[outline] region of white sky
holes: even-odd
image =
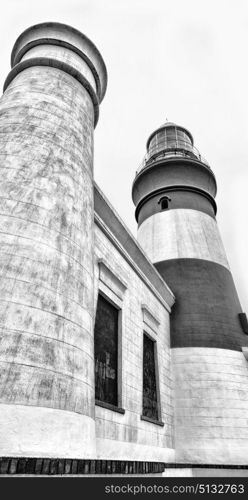
[[[216,175],[218,186],[217,202],[218,208],[217,219],[243,309],[248,313],[248,267],[247,262],[248,240],[247,208],[248,166],[248,124],[247,120],[248,66],[247,58],[248,38],[248,0],[41,0],[7,0],[1,6],[0,33],[1,60],[0,85],[2,85],[10,68],[10,53],[17,36],[30,25],[46,21],[64,22],[77,28],[91,38],[103,55],[109,75],[108,89],[100,110],[100,116],[95,135],[95,179],[130,229],[136,236],[136,225],[131,197],[131,187],[135,172],[145,153],[146,139],[152,131],[168,119],[188,128],[193,134],[196,146],[207,159]]]

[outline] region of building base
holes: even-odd
[[[248,477],[248,465],[226,465],[204,464],[175,464],[158,462],[105,460],[62,459],[31,457],[2,457],[0,460],[0,475],[39,476],[114,476],[142,476],[179,477]]]
[[[164,470],[165,464],[158,462],[132,461],[106,460],[88,460],[61,458],[53,459],[55,458],[23,457],[2,457],[0,460],[0,475],[114,475],[130,475],[137,474],[142,475],[159,474],[161,475]]]

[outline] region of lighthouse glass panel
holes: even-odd
[[[192,144],[189,137],[184,131],[177,129],[177,143],[179,148],[184,148],[188,150],[192,150]]]
[[[176,147],[176,130],[173,126],[173,128],[169,128],[165,129],[165,134],[166,138],[165,141],[167,145],[168,148],[171,148]]]
[[[158,420],[158,411],[157,388],[156,378],[155,355],[155,342],[151,338],[144,334],[143,351],[143,412],[143,416],[156,420]]]
[[[94,337],[95,341],[95,396],[96,400],[117,406],[118,402],[117,385],[117,371],[118,349],[118,309],[103,297],[99,294],[98,299],[95,326],[95,333]]]
[[[175,150],[184,150],[192,152],[193,149],[192,142],[189,136],[185,131],[174,126],[170,126],[158,131],[151,140],[149,146],[148,154],[149,158],[156,156],[164,152],[165,153],[171,152],[171,154],[175,154],[178,152]]]

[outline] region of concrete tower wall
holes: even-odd
[[[172,358],[175,388],[175,432],[176,462],[203,464],[247,465],[248,432],[247,425],[248,401],[248,376],[247,361],[242,352],[230,349],[198,347],[172,348]]]
[[[219,232],[216,220],[201,211],[189,209],[179,209],[159,212],[146,219],[141,225],[138,230],[138,240],[153,263],[158,263],[165,260],[185,258],[196,258],[218,263],[229,269],[229,267],[221,238]],[[176,238],[179,233],[181,238]]]
[[[93,338],[93,194],[92,179],[93,157],[93,130],[98,114],[98,104],[106,84],[106,73],[104,64],[93,44],[79,33],[69,27],[51,22],[27,30],[17,41],[12,56],[14,67],[6,80],[5,91],[0,103],[1,142],[0,147],[1,174],[0,203],[1,314],[0,364],[1,368],[0,399],[0,429],[1,451],[2,455],[95,457],[94,387]],[[98,62],[98,68],[87,62],[92,53]],[[70,39],[70,48],[64,47]],[[49,37],[53,40],[50,47]],[[98,73],[98,80],[93,76]]]
[[[162,196],[167,195],[170,199],[170,209],[181,209],[199,211],[204,213],[215,219],[216,210],[216,206],[214,200],[195,190],[183,190],[180,186],[170,189],[161,191],[159,190],[153,195],[148,199],[147,199],[145,203],[141,203],[139,211],[137,211],[138,214],[139,228],[144,221],[156,214],[160,214],[161,212],[160,200]]]

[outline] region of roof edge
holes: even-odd
[[[153,264],[149,259],[140,245],[122,220],[109,201],[95,182],[94,183],[94,203],[95,213],[98,219],[102,220],[105,226],[118,242],[119,246],[123,248],[130,261],[134,262],[136,271],[139,270],[140,277],[144,276],[146,285],[150,285],[153,293],[160,296],[163,302],[166,302],[170,309],[175,301],[175,297],[173,293]]]

